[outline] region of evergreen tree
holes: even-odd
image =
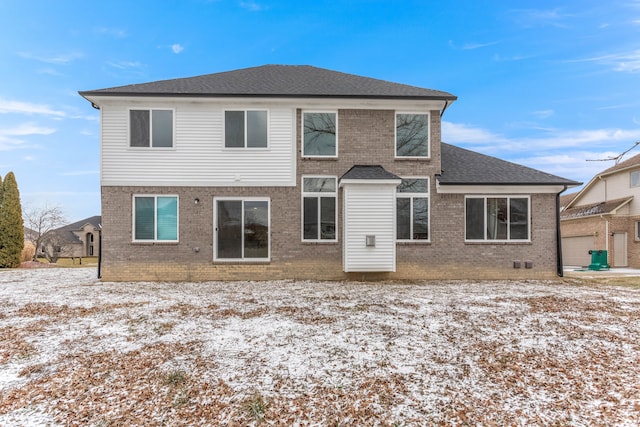
[[[24,246],[24,231],[20,198],[17,183],[13,172],[9,172],[6,176],[2,185],[3,190],[0,211],[0,268],[11,268],[18,267],[20,263],[22,250]]]

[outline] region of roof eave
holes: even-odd
[[[430,95],[426,96],[404,95],[361,95],[337,94],[333,95],[321,94],[269,94],[271,93],[255,94],[219,93],[183,93],[169,92],[165,93],[151,92],[113,92],[91,91],[79,91],[78,94],[85,98],[97,96],[114,97],[178,97],[201,98],[270,98],[305,98],[328,99],[379,99],[402,100],[454,101],[458,98],[453,95]]]

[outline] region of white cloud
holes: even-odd
[[[91,175],[95,175],[99,174],[99,170],[80,170],[76,171],[72,171],[61,173],[58,175],[65,176],[80,176]]]
[[[124,30],[119,28],[97,27],[95,30],[96,33],[109,36],[116,38],[123,38],[127,37],[127,32]]]
[[[185,48],[181,45],[177,43],[172,45],[171,44],[171,49],[173,52],[173,53],[177,54],[181,53],[184,49]]]
[[[139,69],[143,67],[143,64],[137,61],[110,61],[106,64],[114,68],[121,69],[119,70],[134,69]]]
[[[442,140],[463,147],[560,176],[582,182],[588,182],[593,176],[614,164],[613,160],[606,160],[618,156],[636,141],[640,140],[640,129],[589,129],[585,130],[537,129],[535,136],[519,137],[505,136],[480,127],[464,124],[442,121]],[[640,149],[636,149],[625,156],[627,158],[639,153]]]
[[[25,141],[19,137],[35,135],[48,135],[56,132],[57,129],[38,126],[32,123],[24,123],[11,128],[0,128],[0,151],[6,151],[25,147]]]
[[[66,117],[66,113],[62,111],[53,109],[47,105],[41,104],[36,104],[27,102],[7,100],[0,98],[0,114],[14,113],[21,114],[38,114],[57,117]]]
[[[57,129],[38,126],[32,123],[24,123],[12,128],[0,129],[0,136],[16,136],[39,135],[48,135],[54,133]]]
[[[501,141],[506,142],[507,140],[503,137],[481,128],[465,124],[442,121],[442,141],[449,143],[469,143],[473,144],[484,143],[493,143]]]
[[[72,52],[59,54],[49,55],[40,55],[34,54],[30,52],[18,52],[18,55],[24,58],[38,61],[51,64],[62,65],[69,63],[75,60],[83,58],[85,54],[75,51],[77,52]]]
[[[249,11],[254,12],[262,11],[267,9],[266,7],[257,3],[253,1],[240,1],[239,6],[240,4],[240,7]]]
[[[640,50],[636,50],[634,51],[617,53],[598,56],[570,61],[571,62],[593,62],[612,67],[613,71],[624,72],[640,72]]]
[[[561,13],[559,9],[555,7],[555,9],[542,10],[538,9],[520,9],[509,11],[517,24],[525,28],[551,26],[559,28],[569,28],[564,22],[571,15]]]
[[[548,109],[544,110],[540,110],[532,112],[533,115],[541,119],[545,119],[554,115],[555,113],[555,111],[551,109]]]

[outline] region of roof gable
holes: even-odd
[[[560,177],[534,169],[448,144],[442,142],[442,172],[438,182],[442,185],[564,185],[571,186],[580,185],[579,182]]]
[[[250,68],[192,77],[167,80],[80,92],[82,96],[100,95],[105,96],[205,96],[228,97],[318,97],[404,99],[455,100],[455,96],[445,92],[402,84],[329,70],[306,65],[265,65]]]

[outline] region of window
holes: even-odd
[[[337,157],[337,114],[334,112],[303,112],[303,156],[333,157]]]
[[[305,241],[335,241],[337,238],[336,230],[337,218],[337,179],[334,177],[303,177],[302,191],[303,203],[303,234],[302,239]]]
[[[635,224],[635,239],[636,241],[640,241],[640,221],[636,221]]]
[[[225,147],[230,148],[266,148],[268,139],[267,135],[268,133],[267,129],[268,117],[267,111],[240,110],[238,111],[225,111]]]
[[[397,221],[396,236],[397,240],[409,241],[429,239],[429,182],[428,178],[408,178],[402,180],[396,191],[396,223]]]
[[[429,137],[429,114],[418,114],[396,113],[396,157],[408,157],[413,158],[430,156]]]
[[[482,197],[468,196],[465,201],[465,208],[466,228],[465,239],[469,241],[477,240],[484,241],[516,241],[529,240],[529,197]]]
[[[134,241],[151,241],[178,242],[178,196],[134,196]]]
[[[636,187],[640,186],[640,171],[632,171],[630,174],[630,187]]]
[[[270,248],[269,225],[270,221],[269,214],[269,199],[215,199],[215,215],[216,244],[215,258],[221,260],[268,260]]]
[[[130,147],[173,147],[173,111],[156,109],[150,110],[130,110]]]

